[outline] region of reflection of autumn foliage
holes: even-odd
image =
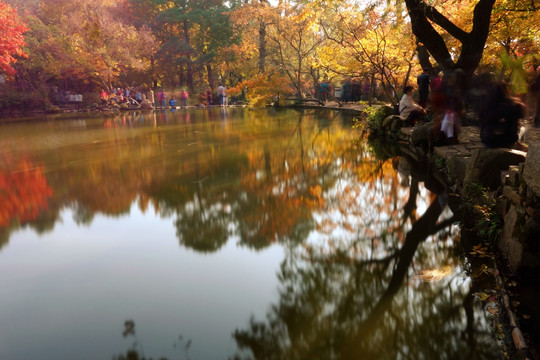
[[[10,167],[10,171],[4,170],[0,172],[0,227],[8,226],[13,220],[17,219],[21,222],[34,220],[38,217],[39,212],[48,208],[47,201],[52,196],[52,191],[42,173],[41,169],[35,166],[32,162],[25,160],[21,160],[14,166]]]
[[[282,241],[287,238],[295,238],[294,234],[313,228],[312,211],[324,206],[323,190],[320,185],[310,183],[309,179],[317,179],[319,175],[314,165],[303,167],[300,152],[289,156],[287,160],[287,169],[280,169],[284,166],[282,157],[273,157],[267,152],[253,152],[249,154],[249,165],[241,179],[242,188],[246,190],[247,197],[243,200],[239,216],[241,237],[250,246],[257,248],[262,248],[275,241]],[[261,177],[260,172],[252,170],[259,167],[265,163],[266,175]],[[309,160],[305,158],[305,163],[310,164]],[[273,173],[274,169],[282,170]]]
[[[250,245],[257,248],[264,247],[277,240],[282,239],[293,233],[293,229],[299,224],[303,223],[311,217],[310,211],[306,210],[306,202],[289,194],[283,193],[275,196],[264,197],[257,200],[251,198],[250,206],[255,206],[242,217],[242,238],[250,243]],[[259,190],[264,193],[263,187]]]

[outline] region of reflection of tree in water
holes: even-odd
[[[136,336],[135,323],[133,320],[126,320],[124,323],[124,330],[122,334],[124,338],[132,338],[134,341],[130,349],[127,350],[125,354],[121,354],[116,356],[113,356],[113,360],[152,360],[152,358],[146,357],[144,351],[143,345],[140,339]],[[179,357],[182,359],[190,360],[189,350],[192,344],[191,338],[186,340],[180,334],[175,342],[172,347],[184,353]],[[167,360],[167,358],[163,357],[159,357],[160,360]]]
[[[7,242],[12,231],[18,228],[22,225],[30,224],[40,233],[47,231],[50,227],[50,223],[44,214],[49,207],[48,202],[52,196],[53,192],[42,171],[42,167],[38,165],[26,158],[15,159],[11,156],[7,155],[3,155],[0,159],[2,166],[0,169],[0,248]]]
[[[240,349],[250,349],[254,359],[474,359],[500,358],[499,349],[494,347],[490,329],[482,317],[475,316],[469,285],[455,274],[428,285],[410,275],[421,269],[431,268],[436,264],[447,263],[447,258],[452,258],[452,247],[447,244],[452,240],[431,236],[449,228],[454,219],[443,216],[447,196],[443,193],[433,198],[426,211],[418,219],[411,212],[413,201],[409,198],[393,205],[402,209],[397,219],[386,219],[377,227],[379,234],[359,233],[359,237],[330,247],[326,245],[321,247],[295,248],[290,251],[281,266],[279,277],[281,284],[279,292],[280,300],[268,313],[266,321],[251,319],[247,329],[237,329],[233,334]],[[393,241],[392,236],[381,229],[386,225],[403,222],[401,217],[414,219],[403,241]],[[411,194],[418,194],[418,178],[414,179],[414,166],[412,166],[413,180]],[[362,244],[366,251],[351,251]],[[430,183],[434,179],[426,179],[423,171],[425,183]],[[403,203],[410,204],[407,208],[400,207]],[[394,213],[391,205],[386,211]]]
[[[171,190],[165,194],[163,205],[166,209],[173,210],[176,214],[175,226],[177,230],[177,237],[182,245],[200,252],[214,252],[220,249],[227,241],[231,232],[230,226],[234,219],[231,211],[230,198],[234,196],[234,189],[226,185],[235,182],[239,175],[239,167],[245,160],[223,156],[214,168],[202,170],[198,161],[195,165],[195,173],[196,181],[190,181],[188,187],[177,186],[173,183],[172,187],[167,188]],[[186,183],[186,179],[178,179],[179,182]]]
[[[291,136],[278,150],[270,151],[270,144],[265,144],[263,151],[255,154],[251,157],[249,166],[242,175],[241,184],[244,194],[239,198],[236,216],[241,244],[257,249],[263,248],[274,242],[297,244],[303,242],[314,228],[313,211],[324,206],[323,194],[335,181],[340,171],[336,171],[337,160],[350,146],[349,142],[339,143],[339,132],[331,133],[328,127],[329,123],[320,119],[313,128],[303,129],[308,124],[313,124],[313,114],[302,112]],[[320,136],[325,129],[327,131],[326,136]]]
[[[216,251],[232,236],[238,236],[240,244],[255,249],[262,249],[275,242],[302,243],[313,228],[312,210],[323,205],[323,192],[335,181],[336,171],[335,158],[341,156],[345,148],[351,148],[348,143],[340,144],[337,152],[335,143],[340,139],[333,134],[321,135],[322,129],[301,117],[290,137],[280,145],[273,144],[266,140],[262,147],[246,150],[245,161],[229,161],[225,158],[220,158],[216,163],[217,168],[197,163],[195,173],[196,180],[185,190],[188,200],[184,199],[181,203],[168,203],[167,208],[173,209],[177,216],[176,222],[177,234],[182,244],[199,251]],[[312,145],[311,136],[322,145],[323,150],[318,149]],[[307,124],[316,128],[303,131],[303,127]],[[166,199],[175,199],[175,194],[169,194]],[[326,176],[324,183],[319,182]]]
[[[177,235],[181,244],[185,246],[201,252],[215,252],[225,244],[228,238],[229,232],[227,226],[231,219],[223,205],[223,201],[217,201],[211,206],[207,206],[208,198],[203,198],[200,189],[197,189],[195,201],[186,204],[182,210],[178,212],[178,217],[175,223],[177,231]]]
[[[320,117],[314,112],[301,112],[301,118],[293,129],[290,124],[292,111],[277,111],[271,113],[261,112],[261,116],[250,114],[247,128],[208,122],[183,127],[181,132],[164,128],[158,131],[141,132],[141,137],[127,137],[117,131],[106,132],[102,140],[90,146],[82,139],[82,146],[70,144],[62,152],[55,148],[38,154],[48,168],[47,180],[56,195],[47,200],[49,208],[46,214],[25,221],[40,231],[52,230],[63,209],[71,207],[74,220],[78,225],[90,225],[98,213],[118,217],[129,214],[133,203],[138,201],[141,212],[147,211],[149,203],[164,217],[174,217],[179,239],[182,245],[201,251],[216,251],[232,237],[238,237],[241,245],[256,249],[262,249],[275,242],[302,242],[314,227],[312,211],[323,206],[323,194],[339,176],[337,160],[349,146],[350,130],[338,126],[332,127],[334,113]],[[4,226],[0,236],[7,240],[12,232],[22,225],[12,221],[11,227]],[[41,196],[42,192],[31,190],[32,195]]]

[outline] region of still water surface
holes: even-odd
[[[252,110],[231,108],[107,116],[83,115],[0,125],[0,359],[108,359],[126,356],[131,349],[148,358],[189,359],[495,359],[501,356],[481,307],[473,298],[471,284],[459,260],[459,231],[452,223],[443,187],[413,161],[391,149],[354,141],[359,135],[352,127],[351,117],[330,111]],[[134,329],[124,324],[133,319]]]

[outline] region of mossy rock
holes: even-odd
[[[387,132],[401,129],[404,123],[404,119],[401,116],[397,115],[390,115],[385,118],[382,123],[382,129]]]
[[[376,112],[375,116],[382,119],[385,119],[391,115],[396,115],[394,114],[394,110],[392,107],[388,106],[381,106]]]
[[[377,135],[383,135],[386,131],[383,125],[384,120],[390,116],[394,114],[394,112],[392,108],[388,106],[382,106],[378,108],[374,114],[368,118],[368,125],[371,133]]]

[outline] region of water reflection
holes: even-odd
[[[280,268],[280,299],[267,314],[265,321],[251,318],[247,328],[236,330],[233,335],[240,349],[250,350],[254,359],[481,359],[503,358],[493,341],[490,328],[484,318],[478,315],[479,306],[473,302],[471,285],[459,272],[459,265],[452,256],[453,247],[450,235],[458,235],[451,226],[455,219],[446,210],[447,194],[442,183],[425,171],[417,172],[421,167],[404,153],[399,160],[406,161],[412,177],[408,197],[403,207],[404,198],[388,187],[368,200],[377,212],[386,212],[384,216],[365,217],[366,213],[360,215],[371,227],[370,231],[354,231],[355,235],[344,240],[342,233],[334,239],[320,239],[308,247],[290,248]],[[431,202],[418,218],[414,215],[421,179],[427,184],[435,184],[440,193],[431,197]],[[390,180],[384,178],[393,172],[384,167],[389,163],[376,161],[371,164],[372,170],[365,173],[367,177],[373,176],[374,189],[384,189]],[[423,269],[431,269],[439,267],[446,274],[426,279],[437,284],[426,285]],[[396,222],[402,225],[410,219],[412,224],[404,236],[393,228]],[[343,190],[347,197],[352,192],[359,194],[366,183]]]
[[[49,201],[53,194],[53,192],[46,179],[42,171],[42,167],[25,158],[14,158],[9,154],[4,154],[0,156],[3,166],[0,172],[0,250],[9,239],[9,233],[18,227],[27,223],[33,223],[35,230],[41,233],[51,227],[44,220],[43,216],[39,221],[38,219],[39,215],[44,213],[48,208]]]
[[[263,248],[276,241],[295,238],[295,242],[301,242],[314,225],[311,213],[324,205],[323,195],[341,175],[345,163],[338,157],[351,156],[348,129],[330,129],[328,119],[324,117],[313,123],[314,114],[303,114],[291,124],[289,114],[273,114],[278,119],[287,119],[283,123],[268,121],[268,117],[248,114],[250,122],[240,127],[225,120],[228,109],[205,109],[195,122],[189,119],[189,112],[185,110],[174,114],[174,126],[167,126],[167,112],[158,112],[141,120],[142,114],[124,114],[103,120],[103,132],[96,131],[93,125],[88,126],[93,132],[70,134],[64,136],[82,136],[80,143],[73,145],[73,139],[57,138],[53,144],[43,144],[39,152],[23,154],[43,162],[47,177],[55,195],[49,202],[48,217],[67,206],[73,209],[78,223],[90,225],[96,213],[118,216],[127,215],[132,203],[138,199],[141,209],[147,209],[150,203],[164,216],[174,216],[179,240],[182,245],[206,252],[218,250],[232,234],[239,235],[241,244],[258,249]],[[153,116],[157,116],[157,128],[152,129]],[[5,160],[1,171],[9,171]],[[37,218],[33,217],[21,220],[28,223]],[[24,143],[17,151],[27,149]]]
[[[26,200],[1,211],[0,228],[3,242],[26,225],[39,232],[50,230],[53,236],[64,212],[68,208],[81,233],[97,239],[107,234],[92,227],[101,215],[135,229],[138,218],[132,214],[135,203],[141,214],[154,212],[173,226],[180,248],[193,250],[197,255],[223,252],[231,243],[256,255],[269,251],[274,243],[286,249],[277,274],[279,283],[278,298],[270,306],[266,319],[250,318],[244,313],[229,329],[239,349],[249,350],[255,359],[278,358],[348,359],[353,358],[385,359],[456,358],[482,359],[499,356],[486,323],[472,301],[471,289],[453,252],[458,234],[452,215],[446,206],[445,184],[404,149],[378,143],[354,142],[349,119],[331,111],[257,111],[219,108],[126,114],[108,118],[89,118],[75,127],[66,122],[47,122],[30,126],[13,125],[2,129],[0,143],[0,194],[9,205],[10,193],[19,186],[25,189]],[[160,272],[160,264],[150,262],[143,275],[159,280],[176,268]],[[445,272],[429,279],[439,281],[424,282],[426,273],[442,268]],[[100,277],[85,267],[91,282],[101,283]],[[103,251],[115,261],[125,261],[125,256]],[[207,283],[208,279],[199,280],[197,270],[189,273],[194,282]],[[167,309],[173,314],[182,310],[177,304]],[[175,257],[165,251],[156,258]],[[230,282],[240,277],[231,273]],[[225,286],[220,291],[231,297]],[[241,351],[235,357],[245,357]]]

